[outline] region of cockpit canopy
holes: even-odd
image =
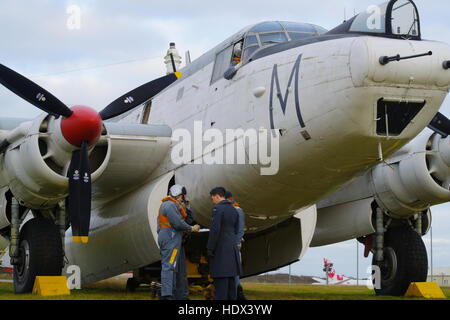
[[[329,34],[348,33],[359,33],[380,36],[418,40],[422,39],[421,38],[419,14],[416,6],[412,0],[392,0],[378,6],[373,5],[368,7],[366,11],[359,14],[340,26],[330,31]]]
[[[247,32],[244,38],[243,49],[243,60],[247,61],[250,56],[258,49],[272,45],[290,41],[300,39],[316,36],[326,33],[327,30],[319,26],[311,24],[290,22],[285,22],[271,21],[261,23],[254,26]]]

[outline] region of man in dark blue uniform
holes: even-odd
[[[236,242],[240,251],[241,251],[242,244],[244,241],[243,236],[244,238],[245,232],[245,213],[243,210],[235,200],[232,195],[231,191],[227,190],[225,196],[226,200],[229,202],[234,206],[237,211],[239,215],[239,233],[238,233]],[[240,278],[238,275],[235,280],[236,281],[237,293],[237,300],[247,300],[244,294],[243,289],[243,288],[240,283]],[[242,262],[242,256],[240,252],[241,262]]]
[[[225,199],[225,194],[226,190],[222,187],[216,187],[210,193],[211,199],[215,206],[212,212],[212,220],[207,247],[209,259],[210,274],[214,281],[215,291],[215,300],[236,300],[236,285],[235,281],[236,277],[242,275],[242,270],[238,246],[236,241],[239,231],[239,214],[232,204]]]

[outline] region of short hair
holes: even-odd
[[[233,195],[231,191],[227,190],[225,193],[225,198],[228,199],[233,198]]]
[[[214,195],[218,195],[224,198],[225,198],[226,189],[222,187],[215,187],[217,188],[213,188],[210,192],[211,197],[212,196]]]

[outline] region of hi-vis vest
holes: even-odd
[[[177,200],[171,197],[167,197],[163,199],[162,200],[163,203],[169,201],[171,201],[175,203],[181,215],[181,217],[184,222],[185,218],[186,220],[187,214],[183,206],[181,206]],[[161,209],[162,205],[161,205],[159,213],[158,222],[159,220],[159,228],[162,229],[168,228],[172,227],[168,218],[161,213]]]

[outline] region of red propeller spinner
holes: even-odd
[[[101,135],[103,122],[98,112],[91,108],[84,106],[75,106],[71,108],[73,113],[69,117],[61,119],[61,130],[64,137],[69,143],[77,147],[81,147],[82,142],[85,141],[91,147],[97,143]]]

